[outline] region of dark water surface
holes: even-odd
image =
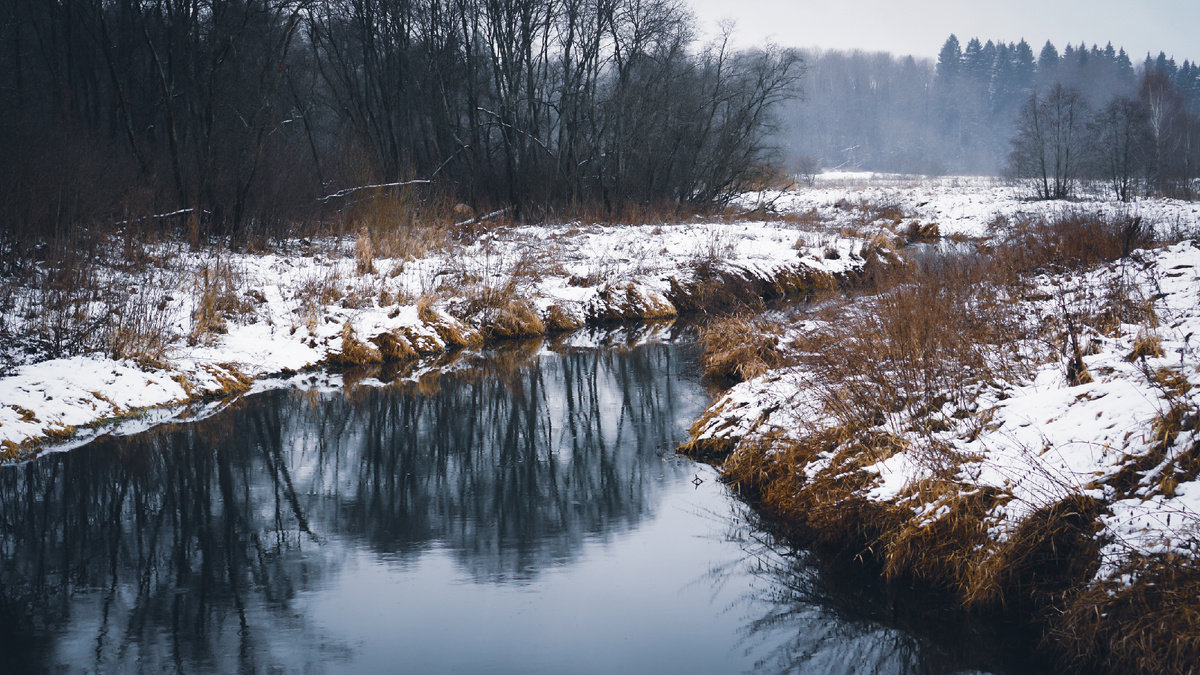
[[[629,349],[545,353],[518,366],[497,355],[465,372],[384,388],[358,385],[335,391],[279,390],[251,396],[210,419],[107,440],[0,470],[0,672],[673,673],[801,672],[810,673],[973,673],[987,653],[970,633],[929,638],[897,616],[897,602],[856,583],[832,582],[803,560],[768,548],[709,469],[671,453],[708,402],[687,345],[655,344]]]

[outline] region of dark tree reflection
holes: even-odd
[[[966,673],[1049,673],[1032,652],[1036,641],[1018,629],[984,621],[953,609],[950,598],[923,588],[909,588],[883,583],[878,572],[867,571],[853,561],[833,560],[777,542],[755,524],[757,519],[742,513],[740,526],[730,533],[748,553],[746,558],[710,572],[715,581],[751,574],[757,581],[742,600],[750,610],[742,634],[744,649],[756,656],[755,671],[765,673],[820,673],[824,675],[960,675]]]
[[[660,460],[657,451],[680,442],[683,429],[705,404],[696,384],[676,381],[682,356],[678,347],[654,345],[626,351],[580,351],[502,369],[479,363],[478,373],[443,377],[431,394],[410,387],[356,388],[346,393],[274,392],[253,397],[210,419],[127,438],[105,439],[76,450],[0,469],[0,655],[15,672],[59,669],[147,672],[314,670],[348,654],[350,648],[327,638],[295,608],[298,597],[337,574],[351,551],[364,549],[402,564],[434,546],[450,550],[468,577],[481,582],[527,582],[548,566],[569,562],[582,544],[634,526],[653,511],[660,482],[681,479],[683,470]]]

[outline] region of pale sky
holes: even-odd
[[[1097,43],[1101,48],[1110,40],[1116,49],[1123,46],[1137,65],[1149,50],[1155,57],[1161,49],[1181,63],[1200,59],[1200,0],[813,0],[685,0],[694,9],[701,29],[712,34],[721,18],[736,20],[736,42],[745,47],[769,39],[782,46],[857,49],[934,57],[950,33],[956,34],[964,46],[971,37],[1015,42],[1026,38],[1037,55],[1047,38],[1061,51],[1066,44]]]

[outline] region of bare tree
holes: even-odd
[[[1022,108],[1017,121],[1017,130],[1009,160],[1010,171],[1017,178],[1027,180],[1039,199],[1067,199],[1072,195],[1082,169],[1088,147],[1087,127],[1088,119],[1088,105],[1078,90],[1057,84],[1044,97],[1034,92]]]
[[[1134,194],[1146,163],[1146,149],[1152,146],[1148,109],[1139,101],[1126,96],[1118,96],[1113,98],[1097,116],[1092,125],[1091,133],[1095,141],[1096,174],[1106,182],[1120,201],[1128,201]]]

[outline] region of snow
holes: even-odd
[[[861,239],[828,235],[812,246],[804,245],[804,232],[789,223],[732,221],[629,226],[575,224],[500,228],[487,233],[468,245],[452,245],[414,260],[375,258],[373,274],[358,273],[354,238],[288,242],[280,251],[260,254],[201,251],[164,244],[149,252],[163,263],[140,276],[113,268],[101,269],[110,285],[138,292],[143,300],[165,307],[164,323],[174,334],[161,364],[108,359],[98,353],[22,364],[0,380],[0,447],[8,451],[53,439],[73,438],[70,444],[150,418],[172,419],[172,413],[149,413],[147,408],[179,407],[198,399],[243,390],[247,382],[312,369],[341,351],[343,330],[348,324],[364,344],[385,332],[403,335],[420,352],[437,354],[450,348],[437,328],[451,326],[468,334],[495,311],[466,312],[473,300],[493,293],[525,300],[544,315],[552,306],[581,324],[615,317],[669,316],[676,313],[668,298],[672,283],[688,284],[700,263],[767,280],[788,270],[811,269],[837,275],[863,265]],[[226,301],[242,308],[224,320],[223,332],[194,333],[204,289],[227,281]],[[662,335],[663,327],[618,330],[619,336],[583,331],[555,344],[555,348],[578,348],[591,343],[632,343]],[[436,321],[424,320],[416,304],[424,297]],[[830,245],[842,253],[837,259],[826,259],[823,249]],[[20,289],[30,296],[25,306],[39,305],[32,292]],[[477,323],[463,326],[460,317]]]
[[[965,486],[995,488],[1007,497],[993,514],[992,537],[1003,541],[1023,518],[1072,494],[1087,494],[1105,502],[1101,579],[1113,574],[1133,555],[1200,553],[1200,484],[1180,473],[1172,474],[1185,481],[1170,491],[1161,485],[1167,469],[1184,453],[1196,454],[1200,437],[1195,420],[1181,428],[1156,467],[1138,471],[1136,485],[1123,495],[1104,482],[1150,455],[1161,439],[1155,437],[1157,423],[1175,407],[1195,414],[1200,408],[1200,360],[1195,343],[1200,331],[1200,244],[1187,241],[1159,250],[1140,252],[1134,259],[1071,278],[1044,278],[1043,285],[1067,291],[1074,297],[1096,296],[1117,278],[1131,281],[1154,309],[1159,324],[1154,330],[1162,347],[1162,357],[1128,358],[1147,327],[1125,324],[1109,336],[1096,335],[1083,360],[1095,381],[1073,387],[1066,381],[1064,364],[1055,353],[1038,363],[1027,381],[984,390],[976,400],[977,418],[987,422],[976,436],[950,432],[938,436],[964,460],[959,472]],[[709,416],[695,435],[700,438],[725,438],[739,442],[782,433],[798,440],[814,429],[836,424],[805,389],[809,380],[802,367],[790,367],[736,385],[710,408]],[[905,503],[906,490],[921,480],[934,477],[934,467],[909,452],[900,452],[865,468],[879,477],[863,496],[878,502]],[[932,504],[918,504],[913,517],[935,519],[945,514]],[[1028,301],[1034,316],[1052,311],[1047,300]],[[1164,373],[1178,376],[1172,388],[1155,379]],[[805,468],[810,476],[821,467]]]
[[[1097,213],[1107,217],[1139,216],[1165,230],[1188,227],[1200,221],[1200,203],[1160,198],[1136,199],[1128,203],[1117,202],[1103,194],[1085,194],[1076,201],[1030,201],[1027,187],[1000,179],[988,177],[925,177],[863,172],[832,172],[819,175],[814,187],[787,192],[769,191],[745,194],[736,202],[744,209],[762,208],[775,213],[810,214],[827,223],[827,228],[864,227],[860,205],[890,205],[898,208],[904,222],[938,223],[941,236],[986,237],[989,233],[989,227],[998,217],[1012,219],[1050,217],[1067,212]]]

